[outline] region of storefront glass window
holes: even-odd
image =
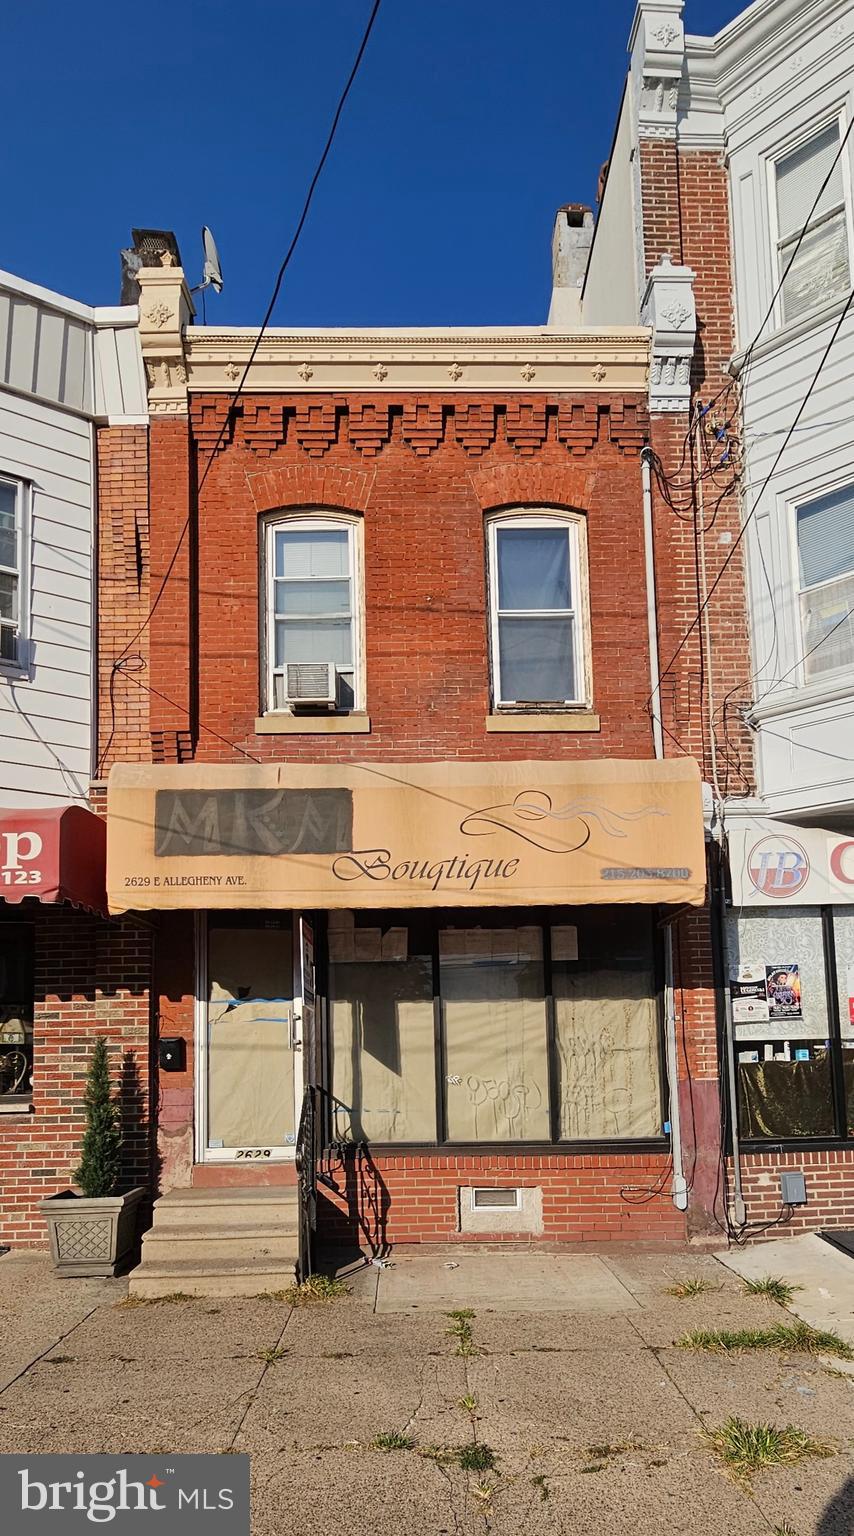
[[[749,1139],[782,1140],[835,1135],[832,1083],[831,1020],[827,997],[821,910],[794,907],[781,910],[749,909],[727,915],[727,945],[734,1030],[741,1135]]]
[[[854,1135],[854,907],[838,907],[833,908],[833,916],[837,971],[837,988],[843,1063],[847,1126],[849,1136]]]
[[[446,929],[439,934],[440,986],[445,1031],[448,1139],[454,1142],[549,1140],[547,1024],[542,952],[542,932],[539,927]]]
[[[331,913],[328,938],[330,1015],[333,1059],[335,1134],[377,1142],[435,1142],[437,1137],[432,962],[429,941],[425,953],[410,953],[410,946],[420,948],[417,935],[404,922],[382,927],[377,921],[356,927],[351,913]]]
[[[653,964],[651,916],[646,912],[627,910],[615,918],[606,913],[587,917],[583,942],[579,947],[576,928],[552,927],[552,966],[559,1073],[560,1136],[566,1140],[653,1137],[662,1134],[661,1090],[659,1056],[659,1024]]]
[[[20,1099],[26,1106],[32,1098],[34,989],[34,948],[32,927],[20,924],[3,924],[0,928],[0,1099]]]

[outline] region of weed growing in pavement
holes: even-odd
[[[763,1297],[785,1307],[789,1305],[795,1293],[803,1289],[800,1285],[790,1283],[779,1277],[765,1276],[760,1278],[750,1279],[745,1279],[743,1283],[745,1294]]]
[[[458,1406],[472,1417],[477,1413],[478,1405],[477,1399],[474,1395],[469,1393],[461,1397],[458,1401]]]
[[[351,1293],[351,1289],[343,1280],[319,1274],[310,1277],[304,1281],[297,1283],[280,1292],[265,1293],[269,1299],[281,1300],[295,1307],[307,1306],[332,1302],[347,1296]]]
[[[586,1448],[585,1454],[591,1462],[606,1462],[610,1459],[628,1452],[642,1451],[646,1448],[634,1441],[628,1442],[595,1444]]]
[[[484,1482],[474,1485],[470,1490],[473,1496],[479,1499],[483,1505],[489,1504],[496,1490],[495,1485]]]
[[[701,1329],[690,1331],[675,1342],[679,1348],[717,1352],[730,1352],[756,1350],[780,1350],[811,1355],[829,1355],[844,1359],[854,1359],[854,1348],[833,1331],[815,1329],[801,1320],[790,1324],[779,1323],[764,1329],[719,1330]]]
[[[713,1285],[702,1277],[693,1275],[666,1288],[666,1293],[678,1299],[686,1299],[713,1291],[719,1291],[722,1287]]]
[[[791,1425],[780,1427],[767,1423],[751,1424],[737,1417],[731,1417],[716,1429],[708,1429],[702,1432],[702,1438],[710,1450],[718,1457],[737,1480],[745,1481],[755,1472],[774,1467],[791,1466],[809,1457],[827,1458],[836,1454],[835,1446],[822,1441]]]
[[[456,1339],[457,1343],[456,1354],[463,1357],[470,1357],[481,1352],[473,1341],[471,1321],[476,1315],[472,1309],[459,1309],[445,1314],[450,1320],[450,1325],[447,1330],[448,1335]]]
[[[533,1484],[539,1491],[541,1501],[546,1502],[550,1496],[550,1491],[545,1474],[540,1473],[538,1474],[533,1474],[531,1479]]]
[[[412,1438],[404,1434],[395,1431],[378,1433],[371,1442],[372,1448],[384,1452],[410,1450],[414,1449],[414,1442]]]
[[[257,1352],[256,1358],[269,1365],[275,1364],[286,1358],[289,1352],[288,1348],[282,1347],[275,1347],[271,1348],[267,1348]]]
[[[472,1442],[459,1448],[455,1454],[458,1464],[462,1470],[469,1471],[482,1472],[494,1470],[496,1465],[496,1454],[490,1446],[480,1443]]]
[[[599,1473],[605,1470],[606,1464],[604,1463],[595,1463],[582,1466],[579,1471],[583,1474]]]
[[[118,1309],[133,1309],[137,1307],[197,1301],[201,1299],[188,1293],[178,1291],[158,1296],[144,1297],[129,1294],[114,1305]]]
[[[775,1527],[772,1536],[799,1536],[799,1534],[789,1523],[785,1522]]]

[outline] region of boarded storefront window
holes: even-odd
[[[487,1141],[548,1140],[549,1134],[547,1031],[541,928],[446,929],[439,934],[440,986],[445,1037],[448,1139],[452,1141]]]
[[[575,956],[561,929],[552,930],[552,963],[560,1089],[560,1132],[562,1139],[631,1138],[656,1136],[661,1132],[660,1036],[653,962],[651,917],[647,912],[626,912],[616,921],[591,916],[585,928],[585,941]]]

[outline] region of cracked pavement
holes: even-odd
[[[479,1254],[468,1275],[466,1255],[448,1271],[438,1258],[402,1260],[395,1271],[360,1271],[346,1300],[295,1309],[280,1301],[204,1299],[125,1305],[126,1281],[57,1281],[43,1255],[19,1253],[0,1259],[4,1304],[0,1319],[0,1451],[246,1451],[251,1455],[254,1536],[350,1535],[509,1536],[572,1532],[574,1536],[657,1536],[667,1531],[733,1536],[849,1536],[854,1524],[854,1377],[839,1363],[774,1353],[696,1354],[675,1346],[682,1333],[697,1327],[761,1327],[786,1315],[763,1298],[744,1296],[739,1278],[706,1253],[611,1249],[597,1259],[609,1282],[568,1290],[537,1297],[526,1253]],[[731,1415],[795,1426],[835,1445],[835,1456],[762,1473],[743,1487],[724,1474],[700,1437]],[[471,1305],[471,1352],[460,1354],[446,1311]],[[680,1301],[666,1287],[686,1276],[702,1276],[713,1289]],[[495,1465],[468,1472],[454,1457],[474,1442]],[[402,1449],[380,1451],[372,1443],[380,1434],[401,1436]]]

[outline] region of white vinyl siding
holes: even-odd
[[[489,586],[493,701],[496,707],[568,707],[588,704],[584,528],[580,519],[547,513],[518,513],[489,520],[488,529]]]
[[[805,681],[811,681],[842,669],[854,667],[854,485],[848,485],[796,508],[800,590],[800,605]]]
[[[838,156],[840,140],[839,125],[836,120],[800,146],[778,160],[775,167],[779,276],[783,281],[781,296],[782,321],[786,323],[848,291],[850,284],[850,267],[842,159]],[[828,184],[814,212],[813,206],[817,193],[829,174]]]

